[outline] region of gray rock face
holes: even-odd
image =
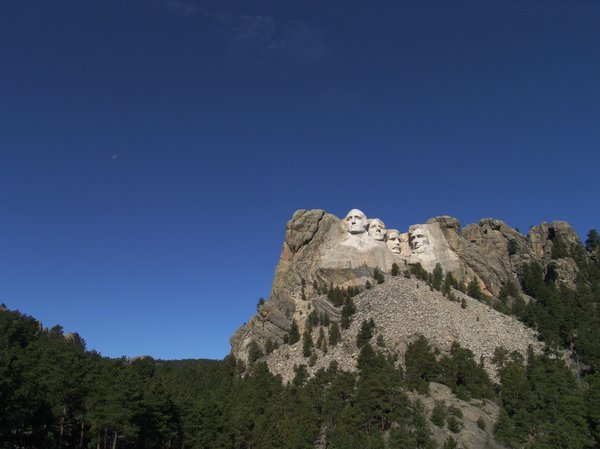
[[[540,225],[532,227],[528,233],[527,238],[530,244],[533,255],[533,259],[539,261],[541,265],[545,268],[547,278],[552,280],[559,284],[569,287],[573,287],[578,273],[578,269],[576,264],[572,257],[574,248],[581,245],[581,241],[573,229],[567,222],[561,221],[555,221],[550,223],[543,223]]]
[[[543,223],[530,229],[528,233],[527,238],[536,257],[546,262],[553,258],[568,257],[571,253],[572,246],[581,244],[577,235],[569,224],[563,221],[554,221],[550,223]]]
[[[413,278],[386,275],[385,282],[355,296],[354,301],[357,309],[349,328],[343,332],[341,342],[325,354],[319,350],[316,365],[307,368],[310,375],[322,368],[326,368],[333,359],[338,362],[340,369],[355,371],[357,357],[356,338],[363,320],[376,322],[375,333],[371,342],[374,347],[379,336],[385,341],[386,349],[403,356],[409,343],[420,335],[425,336],[431,344],[445,353],[449,352],[453,341],[474,352],[475,360],[483,360],[485,369],[492,378],[496,378],[496,370],[491,362],[496,346],[503,346],[511,352],[516,351],[526,356],[528,345],[541,352],[542,346],[537,340],[535,333],[513,317],[503,314],[484,304],[457,291],[453,293],[466,303],[464,309],[459,302],[450,301],[439,292],[431,289],[423,282]],[[281,376],[284,381],[290,381],[294,375],[294,365],[309,364],[308,358],[302,355],[302,341],[290,345],[283,345],[265,358],[271,371]],[[323,295],[311,301],[315,309],[320,310],[321,304],[329,302]],[[316,326],[312,332],[313,341],[317,340],[319,330]],[[337,320],[336,315],[330,314],[331,320]],[[326,336],[328,331],[324,328]]]
[[[308,295],[307,290],[312,289],[312,280],[314,269],[314,264],[318,264],[319,256],[319,248],[332,225],[338,222],[338,218],[321,210],[297,210],[287,224],[284,242],[279,262],[276,268],[271,294],[259,312],[246,324],[238,329],[230,339],[233,355],[243,360],[247,360],[247,347],[253,339],[263,348],[268,339],[278,343],[282,342],[285,335],[289,332],[292,320],[295,314],[302,313],[306,302],[302,297]]]
[[[238,329],[230,340],[234,356],[247,360],[247,347],[253,339],[263,348],[268,339],[281,344],[294,319],[302,332],[307,317],[313,307],[322,312],[326,310],[333,319],[339,319],[339,311],[317,294],[313,286],[364,286],[366,280],[371,279],[376,268],[388,274],[395,262],[402,268],[418,262],[427,270],[432,271],[438,262],[445,272],[450,272],[460,281],[467,283],[472,279],[477,279],[483,291],[492,296],[497,296],[504,284],[510,280],[518,286],[518,274],[523,263],[538,262],[545,271],[547,278],[568,286],[572,285],[578,273],[578,268],[571,256],[573,245],[580,245],[579,239],[568,223],[557,221],[533,227],[526,237],[500,220],[484,219],[477,224],[471,224],[462,229],[458,220],[449,216],[434,217],[424,224],[411,226],[407,233],[401,234],[401,250],[397,251],[384,241],[375,239],[368,231],[368,218],[360,210],[354,209],[342,220],[322,210],[298,210],[287,224],[284,242],[269,298],[256,315],[246,324]]]
[[[238,329],[230,340],[233,355],[243,360],[247,360],[247,347],[253,339],[262,347],[268,339],[280,344],[289,331],[292,320],[296,320],[302,330],[311,305],[308,299],[316,296],[313,286],[315,282],[320,286],[352,286],[362,284],[372,277],[375,267],[389,272],[395,259],[383,241],[376,240],[366,232],[360,233],[348,233],[345,224],[336,217],[321,210],[298,210],[286,225],[286,236],[279,262],[277,266],[270,296],[259,312],[246,324]],[[332,316],[338,316],[339,312],[334,309],[329,311]],[[322,304],[321,309],[327,309],[326,305]]]
[[[517,276],[517,267],[521,264],[523,253],[529,251],[524,237],[501,221],[492,219],[485,219],[476,224],[472,224],[465,227],[458,242],[457,250],[461,258],[483,283],[488,294],[497,295],[503,284],[510,280],[518,284]]]

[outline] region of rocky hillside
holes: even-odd
[[[344,341],[351,342],[356,333],[355,327],[363,318],[374,319],[377,329],[390,344],[402,349],[415,334],[423,334],[443,350],[455,339],[486,360],[497,345],[521,351],[536,340],[533,334],[514,319],[497,312],[487,305],[455,292],[460,302],[449,301],[437,292],[429,291],[424,282],[401,277],[369,291],[364,291],[365,282],[372,280],[376,269],[388,275],[396,265],[401,273],[418,266],[431,274],[439,263],[444,275],[451,273],[456,287],[473,286],[491,306],[512,286],[527,300],[520,282],[523,266],[535,262],[541,267],[546,278],[558,285],[572,286],[578,273],[575,257],[590,257],[574,252],[582,243],[568,223],[557,221],[532,227],[526,235],[496,219],[485,219],[462,228],[458,220],[448,216],[435,217],[422,224],[413,225],[405,232],[387,228],[380,219],[369,219],[360,210],[352,209],[343,220],[322,210],[298,210],[287,224],[281,256],[277,266],[270,296],[255,315],[231,337],[232,355],[247,362],[250,348],[259,348],[263,353],[270,352],[271,347],[283,345],[294,322],[303,333],[309,313],[314,309],[327,314],[332,321],[340,321],[341,309],[321,294],[324,289],[358,287],[364,290],[356,299],[358,314],[350,330],[343,335]],[[352,350],[345,356],[339,355],[344,364],[352,365]],[[293,345],[275,352],[274,356],[294,351]],[[283,373],[286,369],[269,362],[275,371]],[[460,301],[464,298],[466,309],[461,308]]]
[[[474,353],[477,360],[481,360],[493,379],[496,374],[491,362],[496,347],[501,346],[511,351],[517,351],[525,356],[529,344],[538,350],[542,348],[534,332],[512,317],[502,314],[491,307],[455,290],[455,301],[451,301],[440,292],[432,289],[423,281],[402,276],[385,276],[385,282],[362,292],[353,298],[356,310],[348,329],[341,332],[341,342],[333,347],[327,346],[326,351],[315,349],[316,359],[303,356],[303,341],[281,345],[265,358],[273,374],[280,374],[286,383],[294,377],[294,367],[303,364],[308,366],[309,373],[314,374],[319,368],[327,368],[334,359],[342,370],[355,371],[358,353],[357,338],[363,321],[374,320],[375,326],[370,342],[375,348],[380,340],[380,351],[403,355],[406,351],[407,344],[423,334],[432,345],[447,353],[454,341]],[[312,328],[312,340],[316,343],[322,328],[326,339],[330,341],[328,326],[317,325]],[[309,301],[319,310],[327,298],[322,296]]]

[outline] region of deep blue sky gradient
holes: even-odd
[[[148,354],[158,358],[223,357],[229,351],[228,336],[252,315],[259,296],[268,296],[287,221],[297,208],[323,208],[341,217],[354,206],[398,229],[447,213],[467,224],[485,217],[499,218],[524,232],[532,225],[557,219],[568,220],[584,240],[589,228],[600,229],[600,4],[596,1],[245,1],[164,1],[160,0],[66,1],[7,0],[0,5],[0,291],[0,302],[84,336],[89,347],[111,356]]]

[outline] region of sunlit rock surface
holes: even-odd
[[[405,232],[392,228],[386,228],[382,220],[369,218],[361,209],[351,209],[343,219],[318,209],[314,210],[298,210],[286,225],[285,238],[269,298],[260,308],[255,316],[237,330],[231,339],[232,354],[241,359],[247,359],[247,346],[254,340],[262,349],[268,340],[281,345],[294,319],[302,332],[308,315],[313,308],[325,312],[335,321],[339,320],[340,310],[332,305],[323,295],[319,295],[314,286],[364,287],[366,281],[372,279],[375,268],[388,274],[395,262],[403,272],[418,263],[430,273],[439,263],[445,273],[450,271],[457,280],[467,283],[474,279],[478,282],[483,292],[491,297],[497,297],[503,285],[510,281],[519,287],[518,275],[524,263],[539,262],[548,280],[571,286],[579,271],[572,255],[573,247],[581,243],[569,223],[557,221],[532,227],[526,236],[499,220],[489,218],[462,228],[457,218],[444,215],[431,218],[424,223],[412,225]],[[385,303],[378,302],[384,309],[379,313],[403,313],[401,307],[386,309]],[[479,333],[484,324],[474,323],[472,332]],[[390,306],[393,301],[393,292],[390,292]],[[444,326],[432,326],[440,331]]]

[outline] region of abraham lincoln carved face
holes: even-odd
[[[430,247],[430,235],[429,230],[423,227],[417,227],[409,231],[409,244],[413,252],[418,254],[427,251]]]

